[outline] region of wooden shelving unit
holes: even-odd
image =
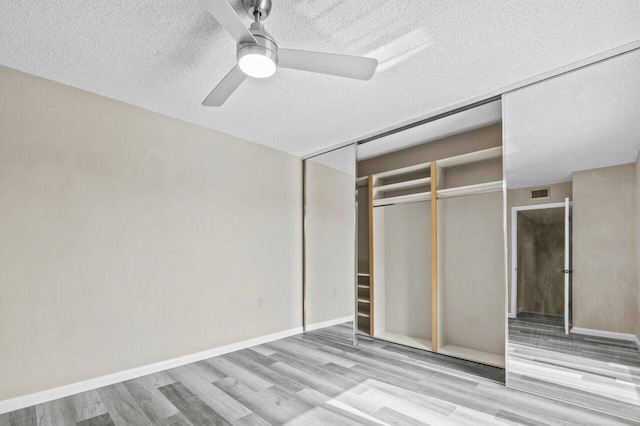
[[[416,165],[376,174],[372,176],[372,191],[373,207],[414,202],[425,201],[430,199],[431,181],[431,163],[423,163]]]
[[[370,286],[370,273],[360,272],[357,275],[358,282],[357,287],[357,297],[356,301],[358,322],[357,325],[357,329],[360,334],[370,335],[371,311]]]
[[[480,350],[472,344],[468,346],[451,344],[446,338],[452,324],[446,324],[442,302],[447,294],[447,283],[444,265],[445,247],[444,221],[447,215],[440,211],[439,201],[444,206],[444,200],[502,191],[504,187],[501,173],[496,175],[496,164],[502,155],[502,146],[382,172],[358,179],[359,185],[366,186],[369,194],[368,238],[369,242],[369,266],[367,271],[358,275],[357,294],[359,332],[387,341],[504,368],[504,355],[499,350],[495,353]],[[386,329],[385,320],[388,309],[384,307],[387,296],[385,272],[382,266],[374,288],[373,279],[378,267],[374,260],[374,253],[378,262],[383,262],[385,254],[383,236],[377,236],[382,229],[379,224],[384,215],[378,217],[374,236],[374,212],[391,206],[419,202],[429,202],[430,258],[424,260],[430,265],[431,276],[424,284],[431,296],[427,302],[431,310],[429,334],[412,336],[398,333]],[[490,168],[493,173],[483,173]],[[472,215],[474,209],[468,209]],[[461,334],[457,333],[458,342]]]
[[[371,324],[373,320],[372,316],[371,301],[371,290],[373,281],[370,269],[369,257],[371,256],[370,249],[365,247],[367,252],[365,257],[367,262],[358,262],[356,294],[357,326],[358,333],[370,336]],[[366,223],[359,223],[359,232],[363,232],[367,234],[367,239],[371,239],[368,233],[369,227],[369,211],[371,207],[370,182],[370,177],[357,178],[358,204],[359,220],[363,220]]]

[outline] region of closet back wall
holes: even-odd
[[[302,180],[300,158],[80,90],[0,66],[0,306],[0,401],[301,326]]]
[[[365,176],[381,172],[410,166],[422,163],[459,155],[475,151],[501,146],[502,140],[502,123],[493,125],[463,133],[414,147],[405,149],[358,162],[358,176]],[[494,173],[494,168],[492,163],[489,167],[489,173]],[[500,164],[499,170],[503,169]],[[474,170],[475,174],[480,171]]]
[[[383,258],[375,260],[385,262],[384,270],[387,289],[385,296],[386,321],[385,328],[389,332],[431,340],[432,313],[431,296],[431,241],[430,228],[431,220],[430,203],[425,201],[414,203],[377,207],[385,210],[384,233],[385,245]]]

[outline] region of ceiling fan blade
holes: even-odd
[[[227,0],[200,0],[201,4],[207,9],[226,31],[230,33],[233,38],[239,43],[246,42],[251,42],[256,43],[255,38],[241,20]]]
[[[240,85],[246,78],[246,74],[243,73],[237,64],[222,80],[202,102],[202,106],[221,106]]]
[[[328,53],[285,49],[278,49],[278,65],[281,67],[339,76],[350,78],[365,80],[369,80],[373,75],[377,67],[378,63],[377,59]]]

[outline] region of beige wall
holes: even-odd
[[[431,339],[431,247],[430,224],[431,218],[430,201],[375,207],[376,215],[380,209],[384,209],[384,251],[375,254],[376,276],[381,262],[385,264],[383,268],[385,288],[385,330],[389,332],[420,338]]]
[[[439,291],[439,317],[443,320],[444,328],[443,343],[504,356],[505,342],[505,290],[503,220],[503,196],[502,191],[438,200],[438,223],[442,225],[444,230],[438,238],[442,248],[439,253],[443,266],[437,271],[442,282]]]
[[[635,165],[629,164],[577,172],[573,176],[573,326],[583,328],[623,333],[636,333],[638,314],[636,258],[634,228],[635,226]]]
[[[635,208],[635,232],[636,230],[635,239],[635,247],[636,251],[635,253],[637,277],[636,276],[637,285],[638,309],[636,321],[636,336],[640,337],[640,151],[635,164],[635,195],[636,199]]]
[[[23,395],[300,326],[301,322],[301,160],[297,157],[63,85],[0,66],[0,310],[0,400]],[[257,298],[264,299],[261,310]]]
[[[513,272],[511,255],[512,251],[512,235],[511,231],[512,227],[512,207],[519,206],[564,202],[566,197],[572,200],[572,182],[559,183],[548,185],[542,185],[530,188],[507,189],[507,243],[508,249],[507,254],[508,276],[509,281],[508,292],[508,310],[511,315],[511,292],[512,272]],[[549,199],[543,200],[530,200],[530,189],[541,187],[550,187],[550,195]],[[517,287],[520,289],[520,282]]]
[[[358,162],[358,176],[366,176],[380,172],[418,164],[499,146],[502,144],[502,124],[493,125],[410,148]],[[481,164],[475,167],[484,167]],[[503,170],[500,164],[499,171]]]
[[[305,284],[305,315],[307,325],[336,319],[354,314],[355,293],[354,289],[355,269],[355,177],[351,175],[311,160],[306,160],[306,182],[307,188],[305,214],[306,275]]]

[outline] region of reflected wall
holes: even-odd
[[[329,321],[352,320],[354,315],[354,288],[356,255],[355,228],[355,179],[356,157],[355,146],[348,146],[305,160],[305,203],[304,228],[305,232],[304,317],[306,328]]]

